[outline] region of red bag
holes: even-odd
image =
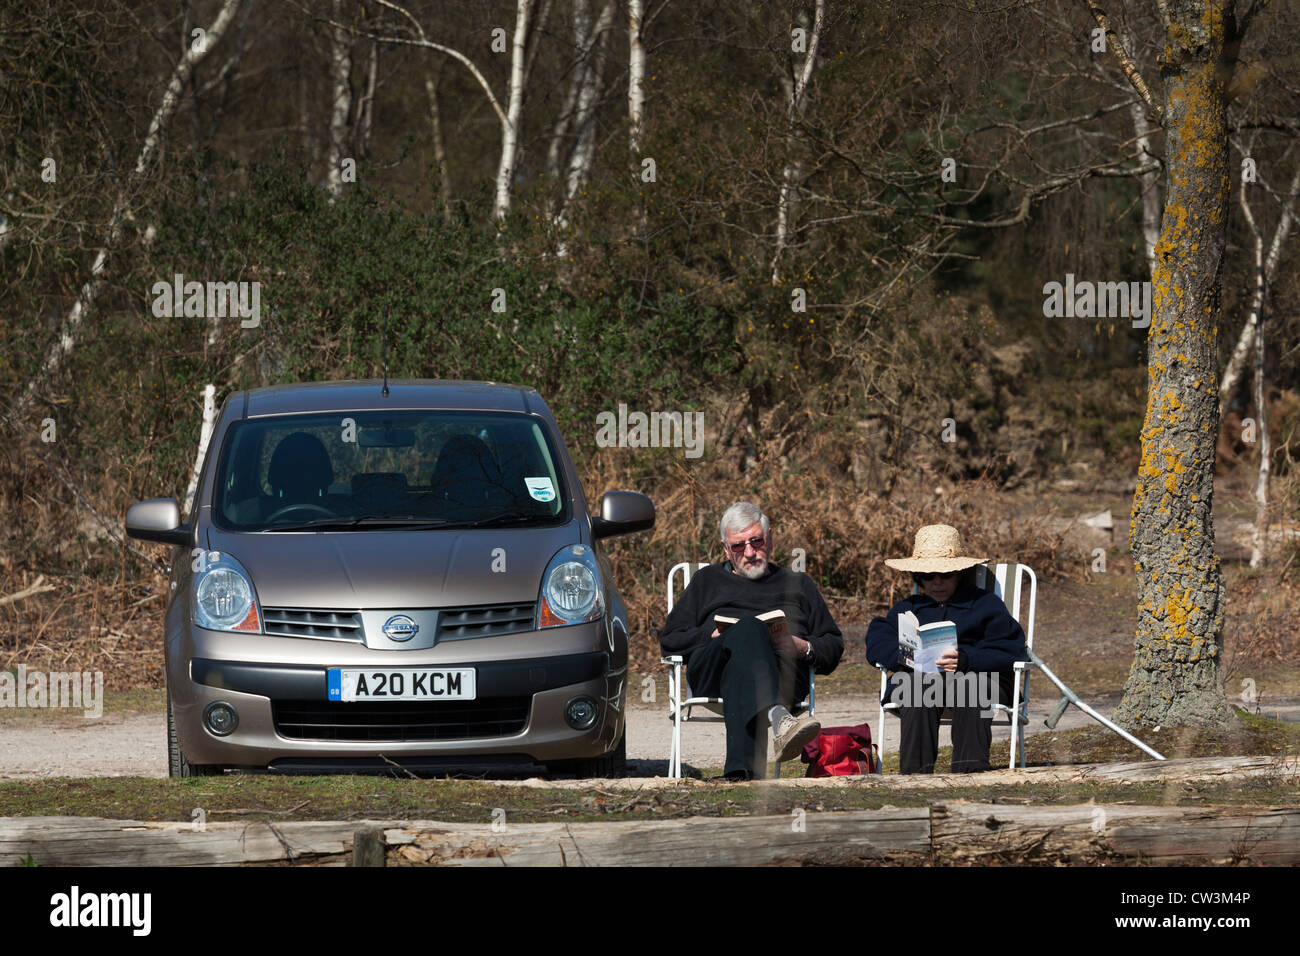
[[[864,723],[859,725],[824,728],[818,736],[803,748],[800,760],[809,765],[806,777],[818,777],[870,774],[878,772],[879,763],[876,749],[871,740],[870,726]]]

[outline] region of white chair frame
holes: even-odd
[[[668,778],[680,780],[682,759],[681,730],[682,722],[722,722],[723,698],[694,696],[683,674],[684,656],[677,653],[661,657],[661,663],[668,666],[669,717],[673,724],[669,759]],[[707,562],[692,563],[682,562],[670,567],[666,584],[666,600],[668,612],[672,611],[675,602],[674,579],[681,573],[681,591],[685,589],[694,573],[708,566]],[[814,716],[815,700],[815,675],[810,667],[807,713]],[[692,712],[697,706],[708,711],[714,716],[693,716]],[[777,774],[779,778],[781,764],[777,762]]]
[[[1012,617],[1022,626],[1026,636],[1026,646],[1031,649],[1033,645],[1037,582],[1035,573],[1027,565],[1000,563],[977,566],[976,582],[979,587],[992,590],[1004,601]],[[1023,726],[1028,725],[1028,660],[1014,663],[1014,682],[1013,699],[1010,705],[999,703],[994,705],[999,714],[993,721],[994,726],[1011,726],[1011,737],[1008,769],[1014,769],[1018,752],[1021,768],[1026,767]],[[882,750],[881,765],[883,769],[884,720],[886,712],[899,710],[900,704],[887,703],[889,670],[881,664],[875,664],[881,672],[880,707],[876,733]],[[941,724],[951,725],[951,718],[943,717]],[[1028,586],[1027,600],[1023,601],[1026,582]],[[1022,620],[1022,603],[1026,614]]]

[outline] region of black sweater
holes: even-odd
[[[704,567],[696,572],[669,615],[660,633],[661,648],[665,654],[685,654],[708,643],[715,627],[714,614],[740,618],[779,609],[785,613],[791,634],[808,641],[813,646],[813,665],[817,673],[829,674],[837,665],[844,651],[843,638],[812,579],[804,573],[793,572],[770,562],[768,573],[754,581],[732,571],[730,562],[721,562]]]
[[[1002,599],[992,592],[969,585],[958,589],[946,604],[940,604],[922,593],[913,594],[897,602],[884,617],[877,617],[870,622],[865,639],[867,661],[893,669],[899,668],[898,616],[903,612],[912,610],[921,625],[947,620],[955,623],[958,636],[959,672],[997,672],[1011,678],[1014,662],[1028,659],[1024,651],[1026,638],[1020,625],[1010,614]]]

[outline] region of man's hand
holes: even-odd
[[[949,672],[955,672],[958,664],[958,651],[954,649],[946,652],[939,657],[936,662],[940,669]]]
[[[788,630],[783,628],[772,636],[772,646],[774,651],[779,657],[798,658],[804,654],[807,643],[791,635]]]
[[[721,635],[721,631],[717,626],[710,635],[710,639],[715,639]]]

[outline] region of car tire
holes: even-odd
[[[215,776],[224,772],[221,766],[192,764],[186,758],[179,744],[171,702],[170,693],[168,693],[167,710],[168,732],[168,756],[169,776],[175,778]]]
[[[547,762],[547,772],[553,776],[575,776],[581,778],[611,778],[626,776],[626,733],[624,733],[613,750],[599,757],[583,759]]]

